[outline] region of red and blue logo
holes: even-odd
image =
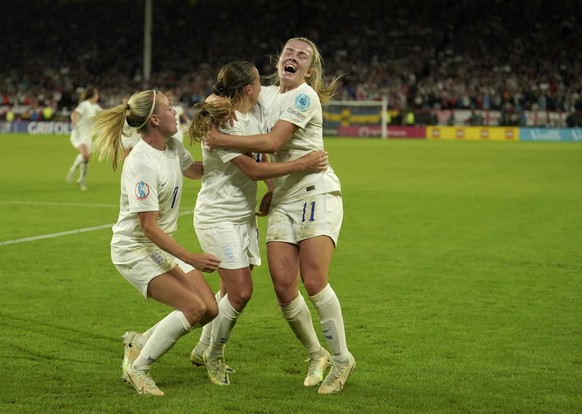
[[[136,198],[139,200],[145,200],[150,194],[150,188],[148,184],[142,181],[141,181],[136,184],[134,193],[135,193]]]

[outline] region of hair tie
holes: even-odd
[[[130,106],[128,102],[125,107],[125,110],[130,110]]]
[[[147,117],[143,123],[139,126],[135,128],[138,129],[138,130],[145,126],[148,121],[152,115],[154,110],[155,105],[155,101],[156,91],[154,88],[153,93],[153,99],[151,108]]]

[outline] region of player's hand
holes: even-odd
[[[316,150],[298,159],[302,163],[303,169],[308,171],[317,172],[325,171],[329,165],[328,160],[328,156],[327,152],[320,150]]]
[[[218,258],[210,254],[204,253],[193,253],[190,261],[189,262],[194,268],[202,272],[210,273],[216,270],[219,266],[221,262]]]
[[[265,193],[261,200],[259,207],[259,209],[256,213],[257,216],[262,217],[268,215],[272,199],[273,193],[272,191],[267,191],[269,192]]]
[[[204,142],[211,150],[214,149],[220,148],[220,144],[217,142],[220,138],[221,133],[220,132],[216,127],[212,127],[206,134],[203,139]]]

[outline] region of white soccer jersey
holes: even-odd
[[[154,246],[153,242],[143,234],[139,221],[138,212],[158,211],[159,215],[157,224],[166,233],[170,235],[176,230],[181,196],[183,188],[183,170],[187,169],[193,162],[192,156],[178,140],[170,139],[165,150],[161,152],[140,139],[137,144],[124,162],[122,171],[121,184],[120,211],[117,223],[113,226],[112,251],[112,259],[114,264],[121,264],[138,255],[143,255],[148,248]]]
[[[239,156],[248,156],[236,151],[220,149],[209,151],[208,146],[202,145],[202,155],[204,167],[201,190],[198,194],[194,214],[194,225],[199,228],[210,227],[217,223],[227,221],[235,223],[244,223],[255,216],[257,192],[257,184],[235,166],[230,161]],[[260,106],[256,106],[246,114],[236,112],[237,120],[234,126],[222,129],[223,133],[233,135],[253,135],[263,133],[262,114]]]
[[[294,160],[314,150],[323,150],[324,146],[322,134],[323,121],[321,104],[318,96],[314,89],[305,82],[298,87],[285,93],[281,93],[278,86],[261,87],[260,101],[267,109],[266,118],[266,127],[269,132],[278,120],[284,120],[296,125],[298,129],[291,139],[274,154],[274,162],[285,162]],[[274,188],[273,203],[298,199],[315,194],[321,194],[341,190],[340,182],[330,165],[324,172],[317,173],[305,172],[298,172],[274,179]]]
[[[79,140],[86,141],[92,139],[92,123],[91,118],[103,110],[99,104],[90,102],[88,99],[80,103],[74,111],[78,113],[72,133],[72,140]]]
[[[133,128],[125,121],[122,138],[122,144],[123,148],[127,150],[131,150],[136,145],[139,140],[141,136],[136,130],[137,129]]]
[[[182,123],[182,115],[185,112],[182,106],[178,105],[177,106],[173,106],[173,108],[176,112],[175,117],[176,117],[177,125],[177,133],[172,136],[177,139],[181,142],[183,142],[183,138],[184,134],[182,128],[184,127]]]

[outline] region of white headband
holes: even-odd
[[[154,110],[155,105],[155,101],[156,91],[154,88],[153,93],[153,99],[152,106],[148,115],[146,119],[140,126],[136,127],[136,129],[140,129],[145,126],[145,125],[148,121],[152,115]]]

